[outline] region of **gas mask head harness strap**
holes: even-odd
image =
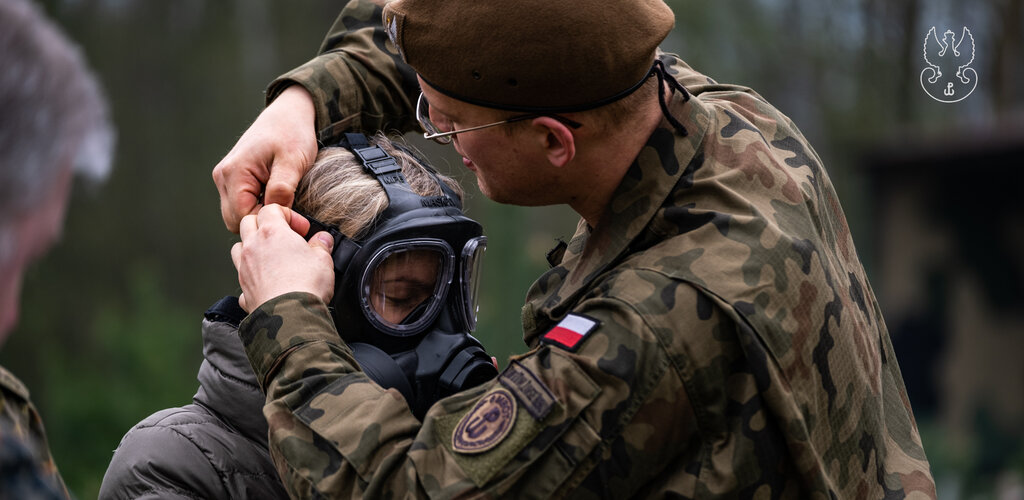
[[[386,193],[390,204],[372,223],[366,235],[357,240],[345,236],[337,229],[304,214],[311,226],[306,239],[320,231],[328,231],[335,239],[332,255],[335,275],[335,293],[329,305],[340,337],[348,343],[365,373],[382,387],[399,389],[415,415],[420,418],[436,400],[496,377],[497,369],[478,341],[470,335],[476,324],[478,282],[481,260],[486,244],[481,225],[463,214],[461,201],[451,188],[438,178],[435,170],[424,162],[419,162],[442,190],[440,196],[422,196],[412,190],[395,158],[378,145],[371,145],[364,134],[345,134],[337,146],[351,150],[367,172],[376,178]]]

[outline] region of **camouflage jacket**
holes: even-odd
[[[40,415],[30,400],[28,390],[21,381],[4,368],[0,367],[0,458],[0,498],[23,499],[54,499],[69,498],[68,493],[51,455]]]
[[[531,287],[522,317],[528,353],[514,359],[496,381],[438,402],[421,422],[412,417],[398,393],[383,391],[359,371],[347,347],[339,340],[324,303],[306,294],[287,294],[262,305],[242,324],[241,333],[254,368],[266,391],[272,453],[291,494],[381,497],[607,497],[935,498],[934,486],[889,338],[828,176],[810,145],[790,121],[750,89],[718,84],[664,53],[661,60],[694,97],[673,96],[668,108],[689,132],[684,137],[665,120],[653,134],[619,186],[599,228],[582,223],[557,264]],[[380,34],[370,5],[355,3],[348,6],[329,35],[325,54],[272,84],[271,93],[292,82],[314,89],[319,128],[327,135],[339,127],[338,116],[359,115],[363,127],[382,112],[367,111],[366,99],[330,100],[374,68],[402,67]],[[376,79],[361,86],[409,93],[394,72],[388,81]]]

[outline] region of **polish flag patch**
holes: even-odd
[[[601,323],[597,320],[583,315],[575,314],[569,314],[553,328],[542,336],[542,341],[555,345],[570,351],[575,351],[590,333]]]

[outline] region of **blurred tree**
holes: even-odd
[[[94,498],[112,452],[125,431],[154,410],[188,403],[196,388],[195,374],[201,359],[200,320],[205,308],[224,295],[237,293],[237,280],[227,251],[237,238],[223,229],[210,170],[262,108],[264,84],[292,65],[313,56],[320,38],[337,12],[335,2],[209,2],[201,0],[142,2],[107,0],[53,1],[43,2],[45,10],[79,42],[107,90],[120,135],[115,168],[110,182],[98,189],[76,187],[61,244],[27,277],[20,330],[0,354],[3,364],[26,380],[46,421],[54,455],[70,489],[81,498]]]
[[[263,88],[274,76],[315,55],[319,42],[340,8],[335,1],[237,0],[231,3],[202,0],[43,0],[44,8],[80,43],[107,88],[121,136],[113,179],[100,189],[76,190],[61,243],[26,280],[22,324],[0,354],[0,361],[27,381],[49,427],[54,453],[70,488],[81,498],[94,497],[112,450],[129,427],[154,410],[189,402],[201,353],[199,325],[202,311],[221,296],[238,292],[228,250],[236,238],[224,229],[209,172],[263,107]],[[794,119],[822,155],[842,199],[859,247],[867,245],[866,185],[853,168],[864,145],[911,130],[938,131],[964,121],[987,122],[1021,112],[1024,85],[1022,0],[901,0],[741,0],[699,3],[667,0],[677,14],[677,28],[663,46],[718,81],[751,86]],[[416,145],[464,182],[470,214],[482,221],[491,240],[485,261],[479,337],[504,364],[509,354],[521,352],[520,308],[529,283],[546,268],[544,254],[557,238],[571,238],[577,218],[564,207],[529,208],[500,206],[481,196],[453,150],[414,140]],[[921,46],[928,26],[970,26],[978,44],[977,70],[982,79],[977,94],[954,106],[935,103],[920,90]]]
[[[992,2],[991,8],[999,21],[999,30],[995,37],[993,46],[995,57],[989,74],[993,85],[993,106],[997,113],[1010,111],[1021,102],[1021,83],[1024,79],[1024,67],[1021,63],[1024,59],[1024,0],[997,0]]]

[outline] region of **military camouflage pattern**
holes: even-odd
[[[268,104],[290,85],[299,84],[309,91],[317,105],[315,125],[321,141],[328,142],[346,131],[411,130],[419,126],[415,119],[415,101],[419,91],[419,85],[413,70],[402,62],[381,25],[382,1],[360,0],[347,5],[336,20],[322,44],[317,57],[273,81],[268,87],[266,97]]]
[[[690,134],[680,138],[666,123],[653,134],[616,193],[599,228],[579,227],[560,263],[535,282],[523,312],[525,335],[530,346],[567,312],[579,312],[604,321],[599,337],[588,341],[577,355],[619,377],[594,421],[622,423],[602,433],[618,459],[599,463],[580,485],[595,491],[637,492],[613,479],[650,470],[649,491],[673,491],[687,498],[720,496],[874,498],[935,497],[934,486],[885,325],[859,260],[833,187],[819,159],[794,124],[750,89],[718,84],[691,69],[673,55],[659,57],[694,97],[686,103],[677,95],[670,108]],[[661,430],[650,437],[645,428]]]
[[[29,398],[29,392],[22,382],[4,368],[0,367],[0,438],[0,498],[23,499],[57,499],[70,497],[51,456],[41,418]]]
[[[659,55],[671,74],[694,95],[687,101],[675,93],[668,108],[689,132],[684,136],[666,121],[653,133],[618,188],[599,228],[581,222],[559,263],[534,283],[522,313],[527,352],[513,360],[497,380],[438,402],[421,422],[413,418],[398,392],[382,390],[360,372],[348,348],[339,340],[325,304],[309,294],[288,294],[269,301],[251,314],[239,328],[252,364],[266,392],[271,452],[290,494],[296,497],[449,498],[467,496],[525,498],[935,498],[934,484],[884,322],[858,258],[835,192],[819,158],[793,123],[750,89],[715,83],[667,53]],[[357,1],[348,6],[328,37],[325,55],[281,79],[317,87],[318,126],[327,133],[342,127],[349,112],[366,115],[365,104],[326,100],[358,78],[347,53],[358,53],[367,66],[395,64],[393,48],[351,13],[374,14]],[[570,312],[598,320],[598,326],[570,352],[540,339]],[[367,83],[369,87],[409,93],[394,77]],[[341,105],[339,119],[329,117],[333,106]],[[516,411],[503,407],[511,393]]]

